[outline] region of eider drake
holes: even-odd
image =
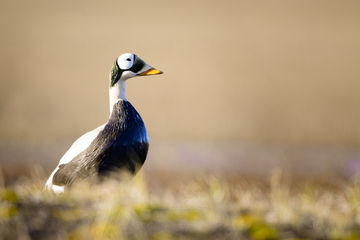
[[[138,76],[144,76],[162,74],[163,72],[156,69],[147,64],[136,55],[129,53],[124,53],[114,63],[110,73],[110,116],[107,123],[85,134],[75,141],[70,148],[61,159],[58,165],[49,178],[44,188],[59,193],[64,192],[65,188],[70,186],[79,181],[88,180],[103,176],[112,171],[121,169],[130,171],[134,175],[143,164],[146,158],[149,146],[149,138],[145,126],[141,117],[125,96],[125,82],[130,78]]]

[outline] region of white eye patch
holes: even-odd
[[[121,68],[119,69],[125,70],[129,69],[133,66],[134,60],[134,55],[130,53],[124,53],[126,54],[122,54],[117,60],[118,66]]]

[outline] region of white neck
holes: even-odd
[[[125,80],[119,80],[112,88],[111,86],[109,91],[110,103],[110,113],[112,112],[114,104],[120,100],[128,101],[127,100],[125,94]]]

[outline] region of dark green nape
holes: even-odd
[[[113,87],[118,81],[121,77],[123,70],[121,70],[118,66],[117,61],[115,61],[111,70],[110,77],[110,87]]]

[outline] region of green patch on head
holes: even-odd
[[[115,61],[111,70],[110,75],[110,87],[113,87],[120,79],[123,71],[120,69],[117,63],[117,61]]]

